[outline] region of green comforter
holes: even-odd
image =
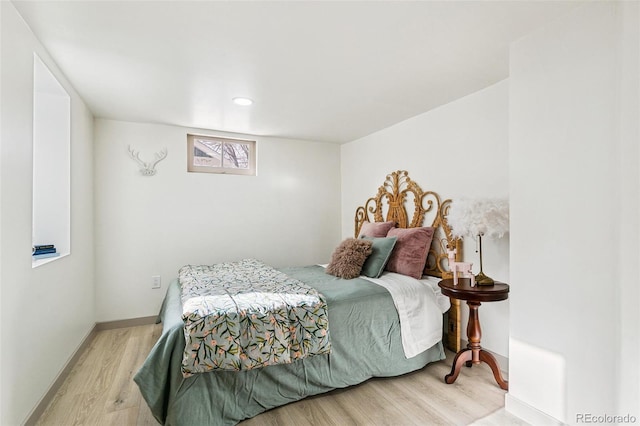
[[[163,333],[134,379],[155,417],[160,423],[168,425],[232,425],[272,408],[313,395],[360,383],[372,377],[383,377],[401,375],[421,368],[431,362],[445,358],[441,342],[410,360],[406,358],[402,348],[399,319],[392,299],[386,289],[363,279],[345,280],[325,274],[321,266],[310,266],[281,269],[288,275],[312,286],[325,296],[328,308],[332,353],[303,359],[290,364],[275,365],[247,371],[215,371],[184,378],[181,372],[182,355],[185,345],[179,287],[176,279],[169,287],[160,315],[163,325]]]

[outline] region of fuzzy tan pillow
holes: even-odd
[[[347,279],[357,278],[360,275],[363,265],[368,256],[372,253],[372,240],[348,238],[342,242],[334,251],[330,262],[325,271],[328,274]]]

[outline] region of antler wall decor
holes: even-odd
[[[145,162],[139,158],[139,151],[137,152],[129,146],[128,150],[130,157],[140,165],[140,173],[145,176],[153,176],[156,172],[155,168],[156,164],[167,157],[167,148],[163,148],[161,151],[154,154],[155,160],[150,162]]]

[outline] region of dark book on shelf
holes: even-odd
[[[56,248],[48,248],[46,249],[36,249],[33,253],[34,255],[43,254],[56,253]]]
[[[46,244],[48,245],[36,245],[34,246],[34,250],[43,249],[48,249],[55,248],[55,245],[51,244]]]

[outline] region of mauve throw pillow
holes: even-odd
[[[427,259],[427,255],[430,247],[434,232],[434,227],[422,227],[418,228],[407,228],[409,229],[395,228],[391,229],[387,235],[389,237],[395,236],[397,239],[395,246],[386,266],[386,270],[398,273],[420,279],[422,275]]]
[[[360,275],[363,265],[368,256],[372,253],[372,240],[348,238],[341,243],[333,252],[331,260],[325,271],[328,274],[347,279],[357,278]]]
[[[387,222],[364,222],[361,227],[358,238],[365,236],[369,237],[380,238],[386,237],[389,230],[395,227],[395,221],[389,221]]]

